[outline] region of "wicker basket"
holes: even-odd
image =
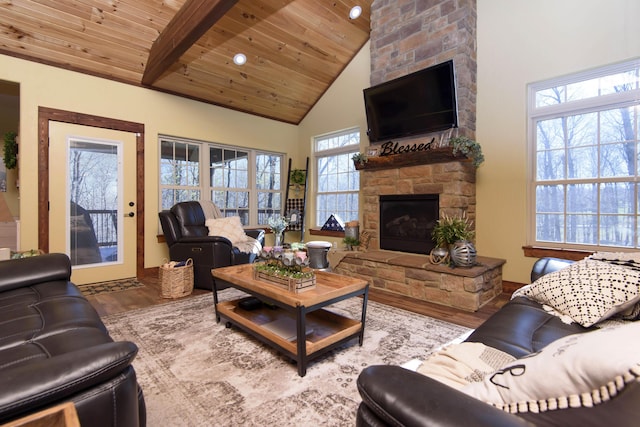
[[[161,296],[164,298],[179,298],[192,294],[194,283],[193,266],[193,262],[191,258],[189,258],[184,266],[179,267],[171,266],[168,262],[161,265],[159,269],[159,277],[161,285]]]

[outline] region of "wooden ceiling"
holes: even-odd
[[[32,0],[8,0],[0,2],[0,53],[18,57],[135,85],[142,86],[288,123],[298,124],[338,76],[369,38],[371,0]],[[233,64],[233,56],[240,52],[246,54],[247,62],[243,67]],[[349,19],[349,10],[359,4],[364,11],[358,19]]]

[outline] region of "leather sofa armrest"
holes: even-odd
[[[527,421],[514,415],[509,414],[424,375],[396,366],[373,365],[364,369],[358,377],[357,386],[363,400],[363,404],[385,424],[399,426],[468,426],[482,427],[511,426],[532,426]],[[358,425],[372,424],[364,420],[359,420]]]
[[[541,277],[549,273],[554,272],[571,265],[574,261],[564,259],[549,257],[544,257],[536,261],[533,265],[530,278],[532,283]]]
[[[2,374],[3,379],[0,388],[0,421],[28,412],[65,399],[81,391],[102,383],[118,375],[131,364],[137,353],[138,347],[132,342],[123,341],[102,344],[90,347],[82,350],[64,354],[46,359],[37,359],[19,364],[12,368],[4,368]]]
[[[53,253],[30,257],[5,261],[0,261],[0,292],[11,290],[45,282],[60,280],[69,281],[71,274],[71,266],[69,258],[65,254],[57,253]]]

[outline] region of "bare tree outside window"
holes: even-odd
[[[534,168],[535,226],[534,243],[548,243],[582,247],[603,246],[608,247],[637,248],[639,231],[638,177],[640,139],[638,135],[640,120],[640,66],[637,61],[601,71],[600,75],[578,76],[574,80],[538,84],[531,90],[536,102],[530,113],[534,134],[535,159]]]
[[[316,206],[316,226],[322,226],[331,215],[336,215],[346,222],[359,219],[359,173],[355,168],[351,158],[354,154],[359,152],[360,134],[357,129],[353,129],[315,138],[315,155],[317,179]]]
[[[70,232],[70,257],[73,265],[92,264],[117,260],[117,251],[118,235],[117,231],[118,211],[118,150],[116,145],[81,141],[71,141],[69,151],[69,172],[70,220],[69,228]]]
[[[267,218],[282,211],[282,171],[284,155],[219,144],[195,141],[171,137],[160,137],[160,191],[161,209],[169,209],[178,202],[192,200],[212,200],[224,216],[239,216],[243,225],[264,226]]]

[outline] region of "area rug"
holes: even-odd
[[[100,282],[82,285],[78,285],[78,287],[85,296],[97,295],[106,293],[117,292],[145,286],[135,278],[126,278],[128,279],[123,279],[111,281]]]
[[[373,302],[368,305],[364,344],[360,347],[356,339],[311,362],[304,377],[298,377],[296,363],[236,328],[226,328],[223,322],[216,324],[212,295],[202,295],[153,307],[108,316],[103,319],[113,339],[134,341],[140,348],[134,364],[146,401],[148,426],[300,426],[305,425],[354,426],[360,398],[356,386],[357,375],[369,364],[401,364],[415,358],[422,359],[435,349],[469,331],[463,327]],[[331,306],[332,311],[356,318],[360,316],[361,300],[354,298]],[[220,301],[238,297],[239,291],[228,288],[220,293]]]

